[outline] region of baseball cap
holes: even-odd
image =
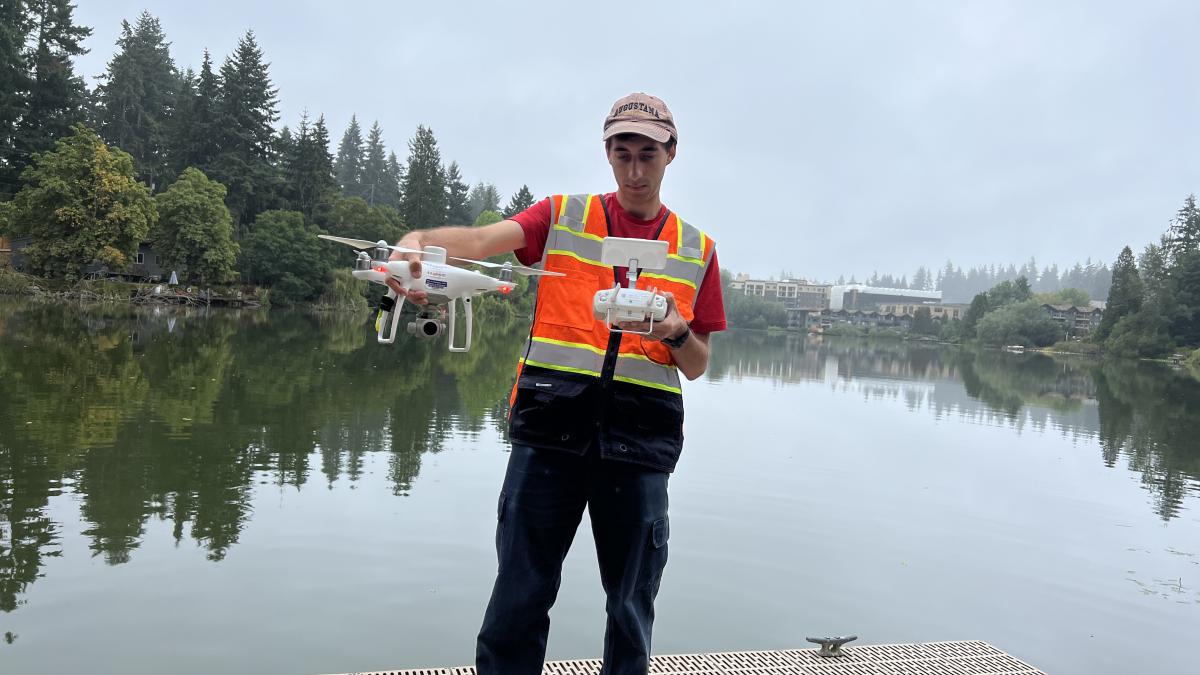
[[[629,133],[642,135],[664,144],[672,137],[679,139],[672,114],[664,102],[659,98],[640,92],[627,95],[616,101],[604,123],[603,140],[607,140],[615,135]]]

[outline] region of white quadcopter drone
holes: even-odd
[[[422,251],[389,245],[385,240],[376,242],[318,234],[319,238],[348,245],[358,250],[353,275],[357,278],[385,285],[389,278],[395,279],[407,290],[425,290],[429,303],[420,309],[415,319],[406,326],[409,333],[424,339],[435,339],[448,327],[448,347],[450,352],[465,352],[470,349],[473,329],[472,298],[485,292],[494,291],[507,294],[516,288],[512,278],[513,272],[526,276],[565,276],[558,272],[551,272],[512,264],[473,260],[448,256],[443,247],[425,246]],[[378,343],[393,344],[397,334],[397,326],[404,302],[403,298],[396,302],[397,294],[390,289],[380,304],[381,313],[377,321]],[[422,270],[420,278],[415,279],[411,276],[409,260],[390,260],[392,251],[421,254]],[[457,302],[463,300],[466,323],[466,337],[463,346],[456,346]],[[500,270],[497,277],[447,264],[447,259]],[[373,248],[373,255],[366,252]]]

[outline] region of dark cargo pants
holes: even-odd
[[[644,675],[648,669],[655,599],[667,556],[668,525],[667,514],[667,473],[620,462],[602,461],[594,450],[585,456],[513,445],[499,502],[497,532],[498,574],[477,642],[476,662],[478,675],[538,675],[543,667],[550,621],[548,613],[556,598],[561,578],[561,569],[586,505],[589,511],[606,602],[607,621],[601,675]]]

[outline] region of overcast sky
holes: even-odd
[[[77,19],[95,30],[78,70],[90,78],[103,72],[124,18],[133,21],[144,8],[161,20],[177,66],[198,68],[206,46],[219,65],[246,29],[254,29],[280,93],[280,124],[296,125],[302,110],[325,115],[335,144],[354,112],[366,127],[376,118],[402,161],[417,124],[433,127],[445,162],[458,161],[467,182],[493,181],[507,197],[525,182],[539,198],[552,193],[612,191],[614,184],[599,141],[603,118],[616,97],[643,90],[664,98],[677,118],[681,148],[664,181],[663,202],[717,239],[722,267],[759,276],[792,275],[825,280],[873,272],[911,275],[918,265],[1021,263],[1031,257],[1065,266],[1089,257],[1110,263],[1125,243],[1138,250],[1158,238],[1187,194],[1200,190],[1199,2],[925,2],[759,3],[382,2],[293,0],[284,2],[78,0]]]

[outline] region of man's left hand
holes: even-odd
[[[667,311],[663,320],[654,322],[652,329],[650,322],[620,322],[616,325],[623,330],[634,332],[643,333],[643,338],[656,341],[677,336],[683,334],[687,327],[687,324],[677,310],[672,292],[664,292],[660,294],[667,299]]]

